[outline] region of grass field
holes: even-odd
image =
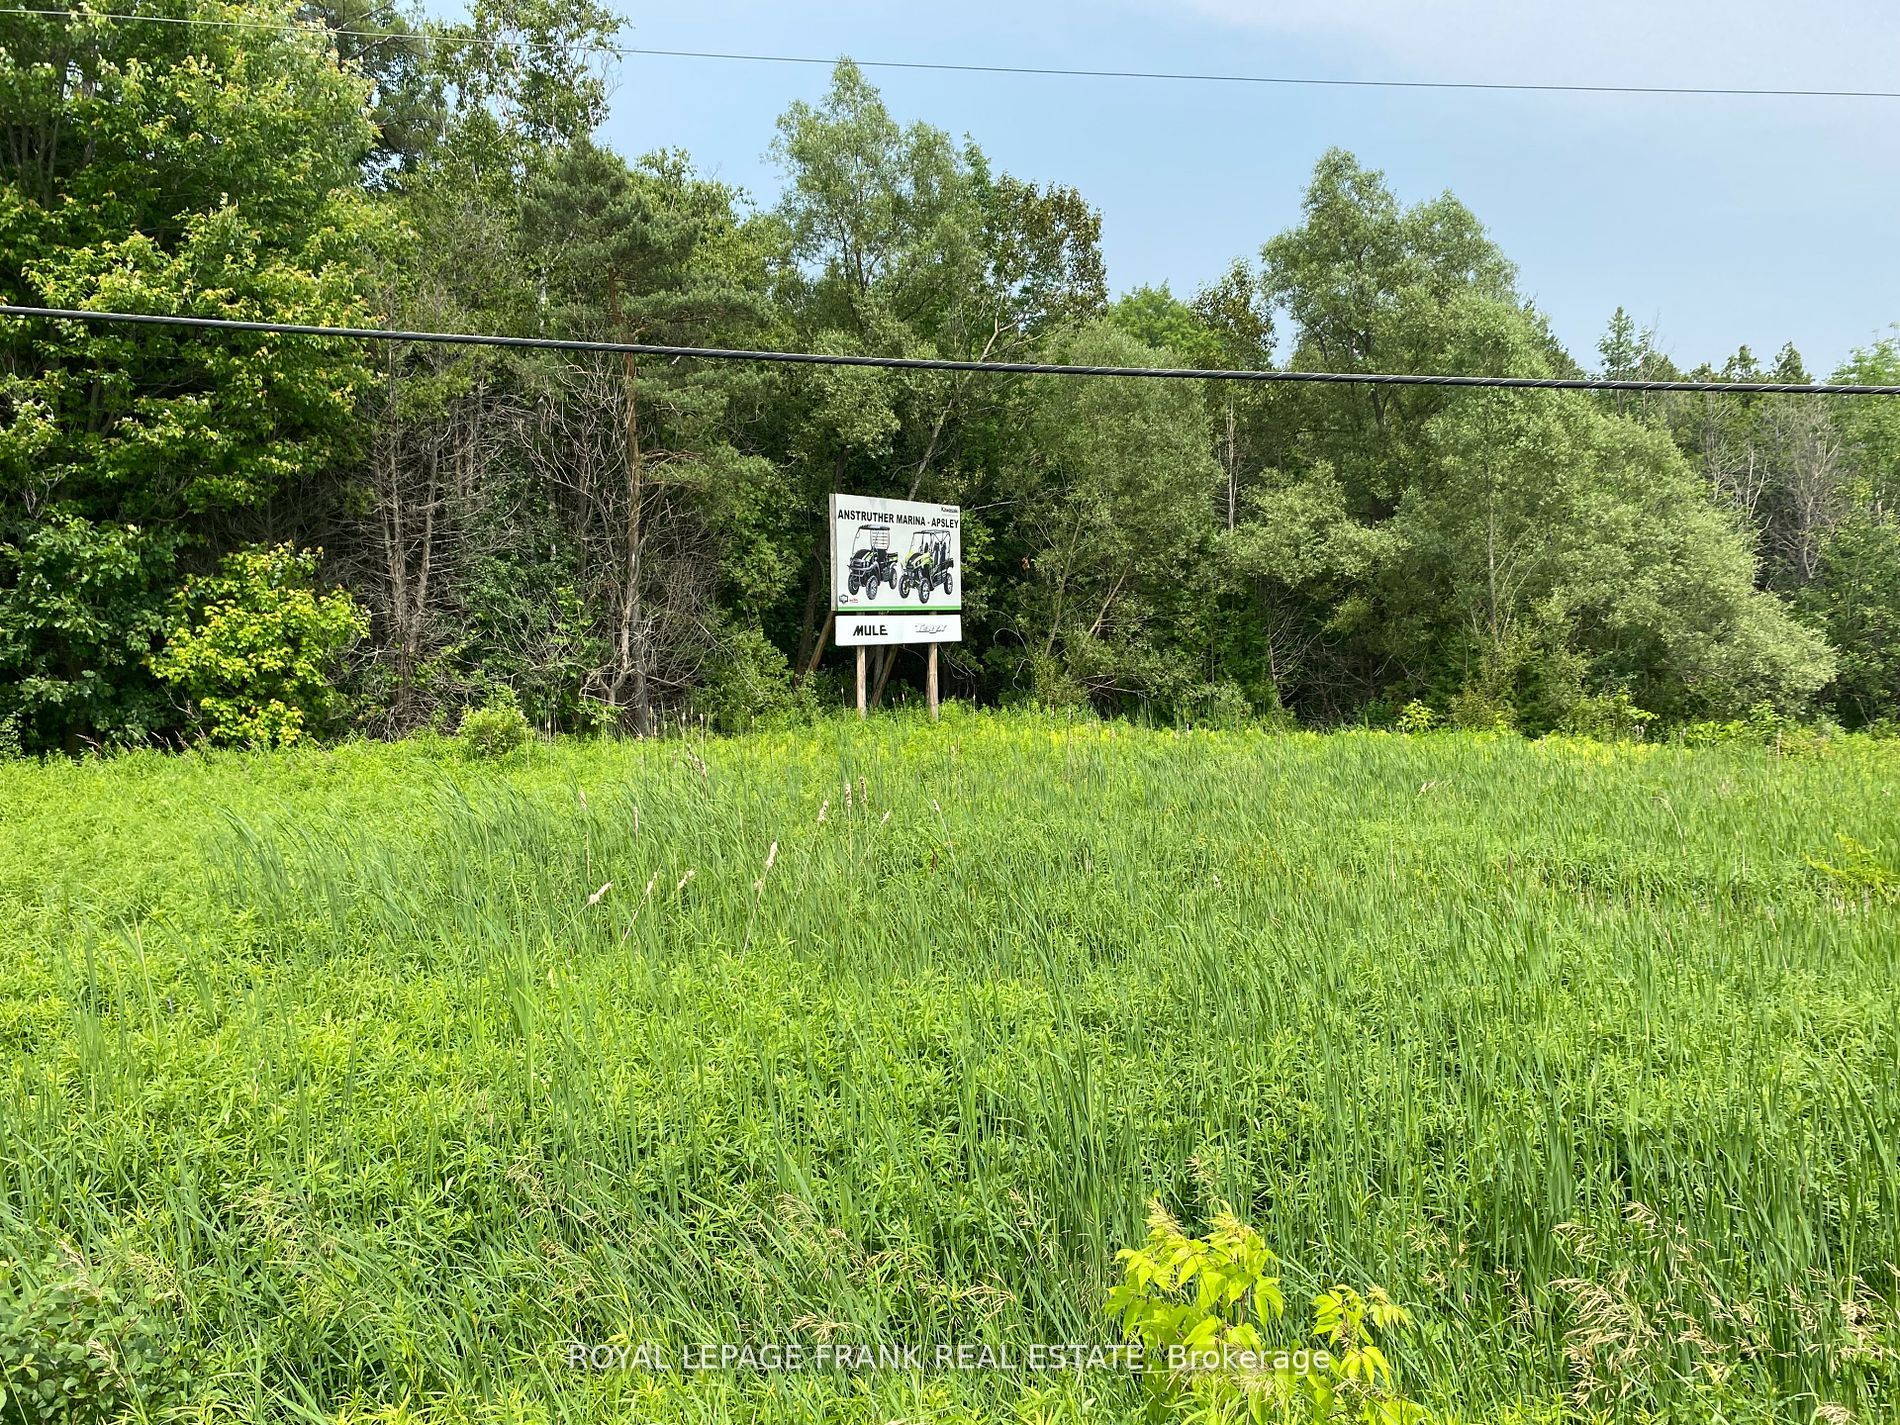
[[[1227,1201],[1281,1254],[1289,1298],[1334,1281],[1384,1285],[1415,1317],[1389,1346],[1406,1394],[1467,1421],[1900,1419],[1900,747],[1844,738],[1806,756],[1454,735],[1174,733],[952,710],[940,727],[896,718],[725,741],[540,745],[503,764],[464,761],[444,742],[0,767],[0,1344],[76,1335],[108,1352],[149,1337],[141,1384],[192,1419],[967,1420],[1134,1419],[1141,1395],[1121,1374],[1035,1377],[1018,1372],[702,1374],[570,1368],[566,1344],[816,1340],[1011,1343],[1113,1341],[1101,1299],[1153,1196],[1193,1225]]]

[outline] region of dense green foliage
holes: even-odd
[[[317,593],[312,587],[317,557],[285,547],[242,551],[225,558],[216,574],[189,580],[165,644],[151,666],[158,677],[181,694],[201,735],[211,741],[261,746],[288,745],[327,728],[338,700],[328,675],[330,665],[367,630],[367,621],[345,590]]]
[[[0,83],[8,142],[0,195],[0,290],[29,303],[324,322],[361,320],[365,264],[385,217],[357,190],[358,163],[372,145],[366,82],[306,33],[165,25],[119,26],[106,19],[9,16],[0,21]],[[168,604],[191,568],[244,541],[271,509],[345,461],[364,368],[353,347],[255,337],[210,342],[191,332],[8,323],[0,344],[0,716],[17,716],[29,746],[76,748],[82,740],[131,741],[178,725],[178,713],[155,687],[150,662]]]
[[[1109,1291],[1104,1309],[1119,1322],[1125,1339],[1140,1348],[1151,1414],[1184,1421],[1234,1421],[1254,1425],[1419,1425],[1428,1412],[1398,1393],[1392,1363],[1378,1342],[1385,1332],[1410,1323],[1409,1313],[1382,1290],[1337,1285],[1312,1297],[1313,1316],[1304,1331],[1291,1323],[1275,1257],[1258,1234],[1224,1206],[1214,1212],[1211,1230],[1203,1237],[1190,1236],[1158,1201],[1150,1207],[1146,1242],[1120,1252],[1123,1280]]]
[[[1757,743],[1696,749],[1482,735],[1175,733],[951,708],[942,726],[891,718],[720,741],[567,741],[473,762],[449,739],[0,765],[0,1236],[18,1271],[0,1279],[0,1333],[56,1333],[55,1291],[181,1366],[186,1419],[589,1420],[1127,1420],[1142,1392],[1120,1373],[658,1374],[568,1367],[566,1342],[1114,1342],[1104,1307],[1155,1198],[1198,1235],[1227,1202],[1272,1250],[1293,1328],[1331,1285],[1385,1288],[1413,1319],[1377,1333],[1404,1396],[1468,1420],[1883,1421],[1896,1398],[1900,1182],[1890,1125],[1900,1120],[1900,851],[1895,744],[1840,736],[1781,757]]]
[[[182,590],[249,547],[324,549],[321,573],[370,615],[370,634],[334,672],[355,727],[386,734],[449,725],[505,687],[540,728],[650,730],[687,715],[729,728],[835,701],[838,658],[827,656],[822,510],[832,490],[956,500],[967,507],[966,643],[949,652],[945,678],[958,694],[1216,720],[1292,714],[1313,725],[1387,721],[1407,703],[1533,732],[1588,723],[1606,699],[1671,722],[1740,716],[1759,703],[1861,725],[1893,718],[1900,693],[1899,420],[1892,403],[1589,397],[1543,393],[1071,383],[932,373],[640,363],[14,321],[0,327],[0,726],[28,752],[179,738],[208,726],[160,677]],[[792,104],[769,139],[783,188],[754,200],[663,151],[632,161],[594,142],[607,91],[596,48],[618,23],[592,0],[482,0],[451,26],[348,0],[284,9],[272,0],[166,0],[168,15],[237,24],[124,26],[92,15],[0,17],[0,292],[40,303],[888,354],[1258,367],[1575,373],[1582,367],[1557,344],[1475,215],[1448,194],[1406,207],[1374,171],[1338,151],[1319,162],[1299,222],[1187,300],[1149,288],[1109,301],[1096,213],[1075,189],[999,173],[974,142],[895,117],[856,67],[841,63],[822,102]],[[1599,351],[1608,374],[1675,372],[1620,311]],[[1900,355],[1889,341],[1854,356],[1843,377],[1890,381]],[[916,652],[876,653],[879,696],[920,676]],[[1763,374],[1747,348],[1704,377]],[[1790,349],[1772,372],[1805,375]]]

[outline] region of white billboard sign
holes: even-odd
[[[835,625],[835,641],[842,646],[878,644],[958,642],[961,638],[961,615],[855,614],[840,610]]]
[[[836,612],[837,641],[841,644],[959,641],[962,580],[959,507],[946,505],[835,494],[830,497],[833,608]]]

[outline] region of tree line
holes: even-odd
[[[1277,716],[1323,726],[1433,710],[1464,725],[1612,732],[1770,711],[1881,726],[1900,709],[1900,408],[1890,401],[1251,385],[705,363],[11,320],[0,326],[0,740],[25,752],[201,738],[268,743],[352,730],[394,736],[503,699],[547,729],[650,731],[686,715],[729,728],[835,701],[844,660],[826,654],[825,496],[837,490],[963,505],[966,642],[946,651],[953,694],[1196,719]],[[1411,206],[1347,152],[1319,160],[1296,223],[1188,298],[1148,287],[1110,299],[1095,211],[1075,188],[1000,172],[973,140],[897,119],[855,65],[840,61],[820,103],[793,103],[765,136],[784,180],[769,202],[707,177],[677,150],[628,159],[597,141],[607,93],[598,57],[618,22],[590,0],[477,0],[466,23],[407,22],[364,0],[295,6],[167,0],[150,12],[221,25],[122,24],[87,13],[0,17],[0,291],[29,304],[680,344],[1088,364],[1577,375],[1587,368],[1561,346],[1476,217],[1449,193]],[[1609,375],[1809,379],[1795,350],[1679,372],[1619,310],[1589,367]],[[1840,380],[1900,382],[1900,343],[1856,352]],[[918,656],[875,654],[881,694],[920,676]]]

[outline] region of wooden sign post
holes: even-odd
[[[856,648],[856,699],[858,716],[862,719],[868,717],[867,680],[867,668],[866,649],[862,644]]]
[[[939,661],[938,646],[935,642],[928,644],[927,699],[929,716],[932,723],[939,719]]]

